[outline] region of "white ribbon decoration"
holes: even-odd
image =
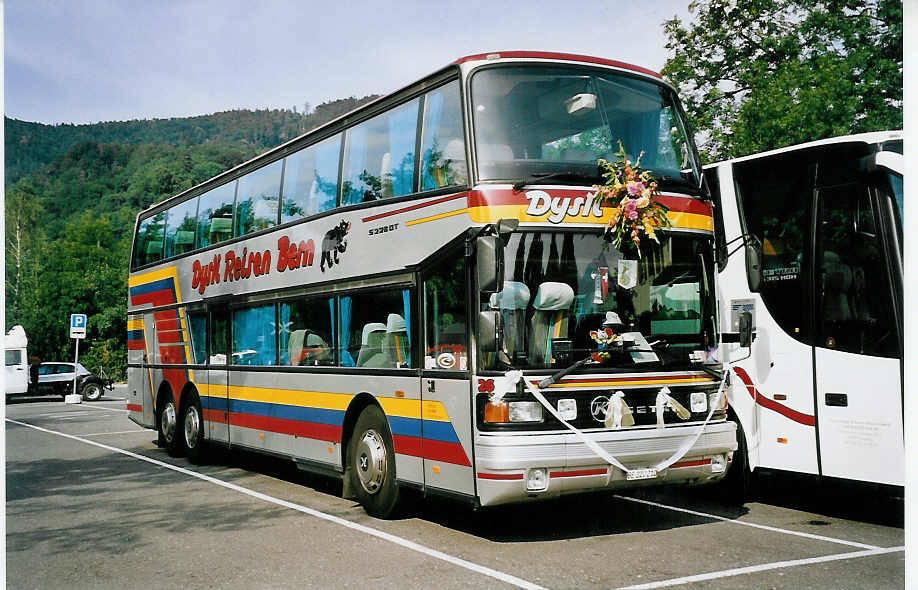
[[[527,389],[552,415],[571,431],[590,449],[599,457],[609,464],[628,474],[630,470],[585,434],[562,418],[558,412],[529,380],[523,379]],[[721,403],[727,376],[732,369],[728,367],[724,370],[724,375],[714,399],[709,405],[709,411],[704,421],[693,433],[686,436],[682,443],[671,456],[651,468],[657,471],[662,471],[678,461],[694,446],[710,420],[715,410]],[[522,376],[522,371],[511,371],[505,374],[505,379],[515,379],[510,385],[514,385]],[[669,395],[661,390],[657,399],[659,405],[660,395]],[[663,413],[658,409],[658,421]],[[611,397],[615,398],[621,392],[617,392]],[[623,403],[623,399],[619,396],[618,400]],[[669,388],[663,387],[667,392]]]
[[[505,394],[515,389],[515,385],[523,377],[523,372],[519,370],[513,370],[505,373],[503,377],[496,378],[494,391],[489,398],[490,403],[495,405],[500,403]]]

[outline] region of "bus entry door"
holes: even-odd
[[[847,184],[819,190],[816,261],[816,328],[814,357],[819,445],[823,475],[897,485],[904,485],[901,372],[899,346],[888,266],[869,192],[863,184]]]
[[[229,311],[225,306],[211,308],[210,319],[211,325],[208,355],[208,396],[201,396],[202,409],[204,414],[206,436],[211,440],[229,443],[228,373],[227,368],[229,361]]]

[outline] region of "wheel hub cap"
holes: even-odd
[[[363,435],[358,443],[356,450],[356,464],[359,480],[364,490],[372,495],[378,492],[383,483],[387,469],[387,459],[385,445],[381,436],[375,430],[368,430]]]
[[[185,438],[187,444],[189,448],[194,448],[197,444],[200,431],[200,418],[197,411],[197,408],[193,407],[187,411],[184,424]]]
[[[171,442],[174,437],[176,429],[176,413],[174,404],[168,403],[161,413],[161,429],[163,436],[167,442]]]

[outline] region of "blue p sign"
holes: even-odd
[[[86,334],[87,318],[86,314],[71,314],[70,319],[70,338],[84,338]]]

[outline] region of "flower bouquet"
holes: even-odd
[[[649,171],[642,171],[639,166],[643,151],[634,163],[627,159],[623,144],[619,142],[618,160],[611,163],[603,159],[597,160],[606,183],[601,186],[594,186],[595,194],[603,206],[611,206],[611,216],[603,237],[621,250],[632,245],[640,256],[641,234],[658,243],[656,228],[669,228],[671,224],[667,216],[668,209],[656,199],[659,195],[658,184]]]

